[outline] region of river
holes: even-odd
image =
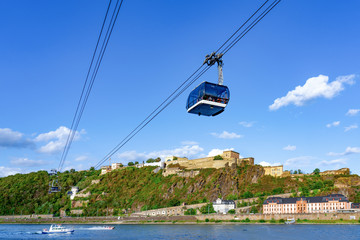
[[[319,240],[323,239],[350,240],[360,239],[360,225],[244,225],[240,224],[228,225],[230,224],[223,225],[219,224],[213,225],[179,225],[175,224],[163,225],[115,225],[115,230],[101,230],[101,225],[73,225],[67,224],[63,226],[74,228],[75,232],[71,234],[55,234],[49,235],[45,234],[41,234],[41,230],[51,225],[19,224],[0,224],[0,239],[99,239],[103,240],[112,239],[157,239],[161,240],[174,239],[178,239],[182,240],[193,239],[199,240],[206,239],[223,239],[221,240],[236,239],[253,240],[262,239],[269,240],[273,239],[280,240],[301,240],[314,239]]]

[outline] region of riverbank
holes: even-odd
[[[277,220],[273,219],[269,220],[251,220],[248,218],[240,220],[233,219],[231,220],[223,220],[212,218],[205,218],[205,220],[200,220],[193,216],[174,216],[170,217],[163,217],[141,218],[134,219],[133,217],[121,217],[121,220],[116,217],[58,217],[37,219],[17,218],[15,219],[7,218],[0,219],[0,224],[117,224],[180,224],[196,224],[202,224],[206,225],[219,224],[258,224],[256,225],[266,224],[271,225],[284,224],[285,220],[283,219]],[[346,224],[358,225],[360,224],[360,220],[353,219],[353,220],[336,219],[330,220],[322,220],[318,219],[314,220],[302,219],[298,219],[294,218],[296,219],[296,224],[329,224],[348,225]]]

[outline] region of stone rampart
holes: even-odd
[[[227,164],[230,166],[233,164],[237,164],[237,159],[228,159],[218,160],[214,160],[213,157],[206,157],[208,158],[203,158],[191,160],[176,160],[170,161],[166,163],[167,165],[172,164],[179,164],[180,166],[190,170],[194,169],[215,168],[217,168],[215,169],[224,168]]]

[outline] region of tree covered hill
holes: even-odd
[[[49,182],[56,178],[43,171],[26,174],[21,174],[0,178],[0,215],[25,214],[41,214],[52,213],[59,214],[61,208],[68,212],[71,208],[71,202],[67,193],[72,186],[77,186],[85,192],[91,192],[90,196],[74,199],[85,203],[81,207],[86,215],[104,215],[109,209],[115,214],[128,210],[134,211],[154,209],[164,207],[177,206],[183,203],[190,204],[213,201],[218,197],[235,200],[240,198],[259,197],[259,202],[271,194],[290,193],[296,194],[298,192],[305,196],[323,195],[335,192],[340,192],[348,195],[351,201],[360,201],[360,179],[357,175],[341,176],[321,176],[317,174],[295,177],[277,178],[264,175],[264,169],[260,166],[243,165],[239,167],[228,167],[221,169],[200,169],[200,173],[193,178],[188,178],[172,175],[164,177],[161,172],[153,173],[154,167],[146,167],[142,168],[130,167],[113,171],[100,177],[100,171],[96,170],[84,171],[66,171],[58,175],[62,191],[58,193],[48,194]],[[101,180],[96,184],[92,184],[92,180]]]

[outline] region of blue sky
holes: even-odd
[[[150,157],[175,155],[193,158],[215,154],[224,149],[233,149],[245,157],[254,157],[257,164],[284,164],[284,169],[300,169],[310,173],[316,166],[322,170],[350,167],[352,172],[359,174],[360,138],[360,80],[359,75],[360,33],[358,24],[360,1],[339,2],[333,1],[283,1],[224,56],[224,84],[230,88],[231,99],[224,113],[215,117],[199,117],[186,112],[185,103],[190,90],[202,81],[217,81],[216,67],[210,70],[112,158],[112,162],[142,161]],[[264,1],[237,1],[129,1],[125,0],[75,139],[65,164],[65,168],[86,169],[97,163],[201,64],[205,55],[217,49]],[[90,61],[107,5],[106,1],[2,1],[0,5],[0,26],[2,33],[0,48],[0,176],[57,167]]]

